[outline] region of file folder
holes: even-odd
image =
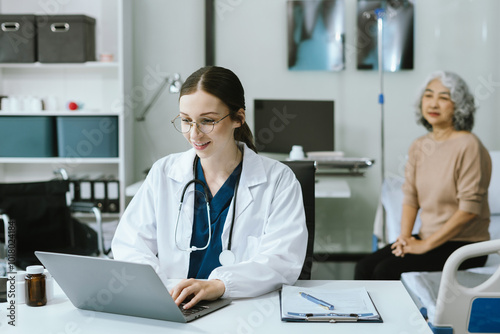
[[[106,184],[107,186],[107,201],[105,207],[105,211],[111,213],[118,213],[120,210],[120,195],[119,182],[115,177],[111,176],[112,177],[109,177]]]
[[[93,200],[93,196],[92,183],[88,178],[84,178],[79,180],[79,200],[82,201],[86,201],[90,202]]]
[[[92,197],[92,193],[91,184],[87,182],[89,178],[89,174],[78,173],[80,174],[74,174],[69,177],[69,190],[71,197],[72,201],[79,202],[84,202],[89,201]],[[82,182],[83,184],[83,190],[82,187]]]
[[[71,177],[69,187],[72,201],[81,202],[88,202],[99,208],[102,213],[120,213],[120,193],[119,182],[114,175],[105,176],[101,174],[97,174],[92,176],[88,175],[76,175]]]
[[[101,212],[107,212],[106,209],[106,199],[107,201],[106,186],[107,181],[105,178],[101,177],[92,181],[93,189],[93,201],[95,206],[101,210]]]
[[[69,190],[71,201],[78,201],[80,200],[79,195],[80,197],[80,192],[79,181],[75,179],[71,179],[70,177],[69,184]]]

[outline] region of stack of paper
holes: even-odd
[[[366,321],[381,322],[382,319],[365,288],[343,289],[334,290],[315,287],[311,288],[283,285],[281,295],[281,302],[282,320],[287,321]],[[331,305],[330,309],[324,305]],[[316,303],[314,299],[321,301]],[[313,298],[304,297],[307,295]]]

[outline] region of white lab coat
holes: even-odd
[[[225,292],[223,296],[228,298],[251,297],[263,294],[278,288],[283,284],[293,284],[297,279],[301,271],[306,252],[307,234],[302,196],[300,185],[293,172],[285,165],[277,161],[258,155],[245,145],[239,144],[245,147],[242,171],[237,195],[236,216],[233,232],[231,249],[236,258],[235,264],[214,269],[208,279],[220,279],[225,285]],[[187,189],[177,231],[177,245],[175,239],[176,221],[181,194],[185,184],[193,178],[193,163],[196,154],[193,148],[187,152],[169,155],[156,162],[152,167],[145,181],[128,206],[117,228],[112,244],[114,259],[150,264],[164,281],[170,279],[187,278],[190,256],[187,251],[178,250],[189,248],[191,239],[193,219],[193,184]],[[222,234],[222,249],[227,249],[230,228],[233,212],[234,199],[229,208]]]

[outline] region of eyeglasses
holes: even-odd
[[[212,132],[216,124],[220,122],[231,114],[227,114],[227,115],[223,117],[219,120],[215,121],[211,119],[203,119],[200,121],[190,121],[184,118],[179,115],[170,122],[174,125],[176,130],[182,133],[186,133],[190,132],[191,128],[192,128],[193,124],[196,124],[198,130],[205,134]]]

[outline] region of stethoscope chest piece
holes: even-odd
[[[219,261],[223,267],[224,266],[231,265],[235,263],[235,256],[233,252],[229,250],[226,249],[221,252],[219,256]]]

